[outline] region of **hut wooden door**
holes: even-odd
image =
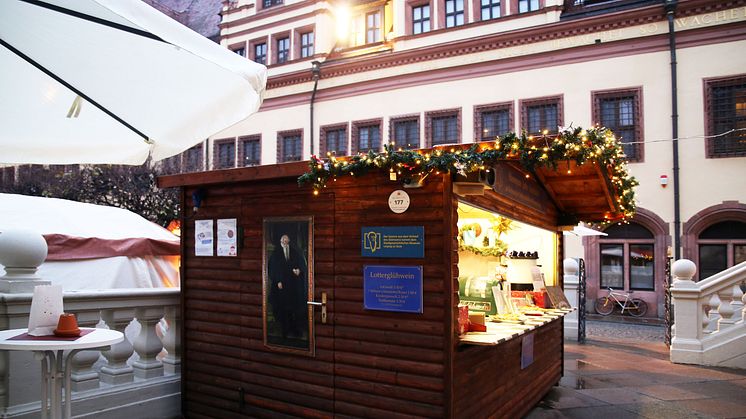
[[[247,280],[247,296],[244,300],[260,303],[261,312],[247,307],[245,321],[251,325],[245,328],[247,345],[242,352],[243,362],[240,412],[253,417],[334,417],[334,365],[333,322],[335,222],[333,197],[311,197],[307,190],[296,192],[287,186],[282,193],[256,194],[242,202],[242,219],[246,237],[253,236],[261,239],[255,241],[247,240],[247,268],[254,272]],[[277,296],[278,281],[275,277],[277,259],[293,260],[297,251],[298,257],[286,275],[304,277],[307,283],[302,300],[294,297],[292,304],[305,309],[304,314],[297,310],[283,313],[272,305],[289,304],[287,298]],[[289,249],[283,258],[283,240]],[[283,292],[289,289],[287,280],[283,285]]]

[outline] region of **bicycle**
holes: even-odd
[[[630,292],[626,293],[615,291],[609,287],[609,293],[607,296],[597,299],[595,303],[595,308],[597,313],[604,316],[610,315],[617,304],[621,309],[621,313],[624,314],[625,310],[631,315],[637,317],[645,316],[648,308],[646,302],[638,298],[630,298]],[[620,296],[624,298],[623,303],[620,299]]]

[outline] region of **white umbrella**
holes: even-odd
[[[229,51],[185,27],[139,0],[1,0],[0,8],[0,163],[74,164],[81,163],[142,164],[149,155],[158,160],[174,155],[247,117],[259,108],[266,84],[266,68]]]

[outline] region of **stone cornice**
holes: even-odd
[[[380,79],[372,79],[319,90],[316,98],[318,102],[426,84],[522,71],[550,66],[558,66],[575,63],[668,50],[668,34],[657,35],[605,43],[566,48],[544,53],[512,57],[432,70]],[[741,22],[721,26],[709,27],[682,32],[677,39],[678,48],[686,48],[717,43],[738,41],[746,39],[746,25]],[[279,96],[265,99],[259,111],[264,111],[307,103],[310,97],[310,91]],[[298,77],[307,76],[310,83],[310,71],[297,72]],[[322,66],[322,80],[326,77]]]
[[[275,6],[270,8],[259,10],[253,15],[238,19],[234,21],[224,22],[219,25],[219,29],[221,30],[242,25],[247,24],[270,17],[287,13],[309,6],[324,2],[324,0],[307,0],[289,5]]]
[[[629,11],[619,12],[525,28],[509,32],[489,35],[398,52],[389,52],[366,57],[336,58],[322,62],[322,78],[330,78],[387,68],[481,52],[554,40],[665,21],[666,17],[661,4],[656,4]],[[696,15],[734,8],[746,4],[746,0],[737,0],[722,2],[714,2],[710,0],[681,1],[677,13],[677,18]],[[306,70],[269,77],[267,84],[268,89],[278,88],[312,81],[310,72]]]

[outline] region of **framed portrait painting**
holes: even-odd
[[[302,353],[308,355],[314,355],[314,335],[312,307],[306,303],[313,300],[313,219],[310,215],[299,217],[279,217],[263,218],[263,324],[264,342],[266,346],[276,350]]]

